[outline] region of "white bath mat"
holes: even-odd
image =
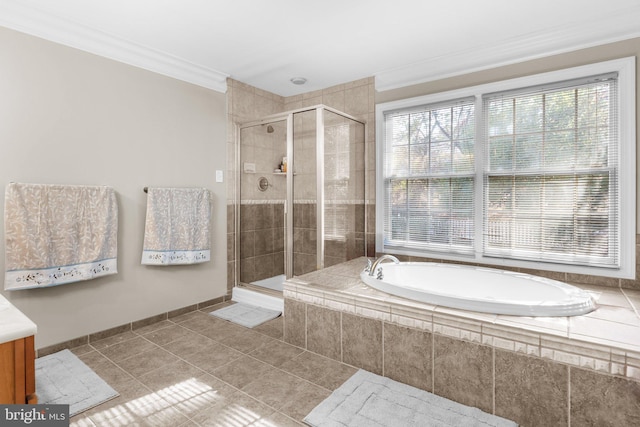
[[[306,416],[304,421],[313,427],[330,426],[334,427],[345,426],[356,427],[387,426],[391,427],[404,426],[432,426],[436,427],[455,426],[481,426],[514,427],[516,423],[484,412],[479,409],[463,405],[419,389],[363,370],[359,371],[337,389]]]
[[[59,352],[36,359],[35,363],[36,371],[36,392],[39,404],[69,404],[69,415],[73,416],[114,398],[120,395],[104,381],[90,368],[69,350],[64,350]]]
[[[238,303],[216,310],[210,313],[212,315],[249,328],[252,328],[277,317],[281,315],[281,311],[277,311],[264,308],[243,303]]]

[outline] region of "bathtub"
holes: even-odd
[[[595,310],[596,306],[589,293],[577,287],[561,282],[527,274],[488,268],[423,262],[404,262],[398,263],[386,262],[378,265],[382,270],[382,279],[378,279],[364,270],[360,275],[361,280],[370,287],[394,295],[434,305],[487,313],[523,316],[569,316],[582,315]]]

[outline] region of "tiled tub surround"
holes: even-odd
[[[285,284],[285,341],[339,361],[362,368],[513,420],[524,426],[615,426],[640,425],[640,291],[579,285],[594,295],[599,309],[587,315],[567,318],[529,317],[494,315],[437,307],[392,296],[367,287],[358,277],[367,262],[364,257],[288,280]]]

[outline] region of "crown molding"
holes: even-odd
[[[375,88],[380,92],[456,76],[536,59],[619,41],[640,37],[640,29],[637,23],[637,18],[640,14],[640,7],[636,7],[608,16],[600,16],[598,22],[587,22],[529,34],[494,45],[454,52],[405,66],[383,71],[375,74]]]
[[[0,4],[0,25],[21,32],[137,67],[219,92],[225,93],[227,89],[227,74],[187,61],[183,59],[86,26],[27,5],[16,1],[3,0]]]

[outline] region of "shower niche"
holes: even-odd
[[[238,133],[236,211],[236,285],[249,285],[281,291],[285,279],[366,255],[365,212],[365,135],[364,124],[353,117],[329,107],[321,105],[265,117],[260,120],[240,125]]]

